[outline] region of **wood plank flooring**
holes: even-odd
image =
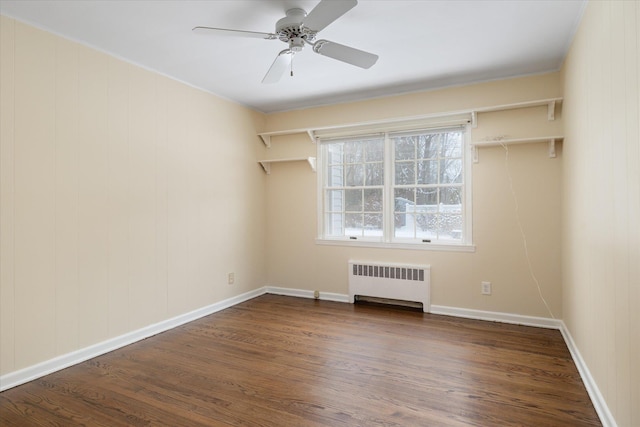
[[[331,426],[594,426],[601,425],[559,331],[455,318],[377,306],[356,305],[270,295],[265,295],[167,332],[9,390],[0,394],[0,426],[19,426]]]

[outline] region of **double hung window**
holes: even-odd
[[[458,126],[453,128],[380,133],[362,136],[333,138],[321,140],[320,155],[321,210],[319,231],[321,240],[444,245],[470,245],[470,179],[465,151],[466,127]]]

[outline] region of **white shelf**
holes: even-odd
[[[555,113],[556,105],[563,102],[563,98],[550,98],[509,104],[498,105],[487,107],[477,108],[472,111],[472,127],[477,128],[477,113],[482,113],[502,111],[542,106],[547,105],[547,118],[550,122],[555,120]]]
[[[563,140],[565,136],[545,136],[543,137],[522,138],[500,139],[481,141],[476,141],[471,143],[473,151],[473,158],[474,164],[478,162],[478,147],[499,146],[503,146],[515,144],[537,143],[544,142],[548,142],[549,147],[548,150],[548,154],[550,158],[556,158],[555,143]]]
[[[306,161],[314,173],[316,170],[316,157],[302,157],[300,158],[275,159],[269,160],[260,160],[259,163],[262,167],[267,175],[271,174],[270,173],[271,167],[270,167],[272,163],[291,162]]]
[[[264,144],[267,148],[271,148],[271,136],[277,136],[288,135],[302,133],[306,133],[314,144],[316,142],[315,137],[313,133],[313,130],[309,129],[293,129],[291,130],[277,131],[271,132],[267,132],[259,133],[258,135],[262,140]]]
[[[301,128],[259,133],[258,134],[267,148],[271,148],[271,136],[278,136],[306,133],[313,144],[317,139],[316,132],[340,131],[358,129],[368,129],[376,126],[386,128],[423,121],[432,121],[453,116],[468,115],[470,123],[473,128],[477,127],[477,117],[478,113],[484,113],[509,110],[542,106],[548,106],[547,119],[551,121],[555,120],[555,112],[557,104],[563,103],[563,98],[549,98],[515,103],[481,107],[449,112],[429,114],[416,116],[384,119],[364,122],[350,123],[333,126],[325,126],[306,128]]]

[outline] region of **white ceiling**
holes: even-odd
[[[559,70],[585,6],[585,0],[447,0],[443,1],[360,0],[358,5],[319,33],[319,37],[378,54],[380,58],[372,68],[366,70],[315,54],[309,46],[294,58],[294,77],[287,75],[277,84],[267,85],[260,82],[277,54],[288,46],[279,40],[270,40],[194,35],[191,30],[195,26],[219,27],[264,32],[275,32],[275,22],[290,8],[299,7],[311,12],[318,0],[210,0],[206,1],[136,0],[72,0],[18,1],[0,0],[0,13],[93,47],[123,59],[263,112],[273,112],[362,99]]]

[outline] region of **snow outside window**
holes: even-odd
[[[465,154],[466,127],[460,126],[454,128],[401,132],[391,132],[364,136],[323,140],[320,149],[321,214],[319,220],[320,239],[392,243],[462,245],[470,243],[469,170]]]

